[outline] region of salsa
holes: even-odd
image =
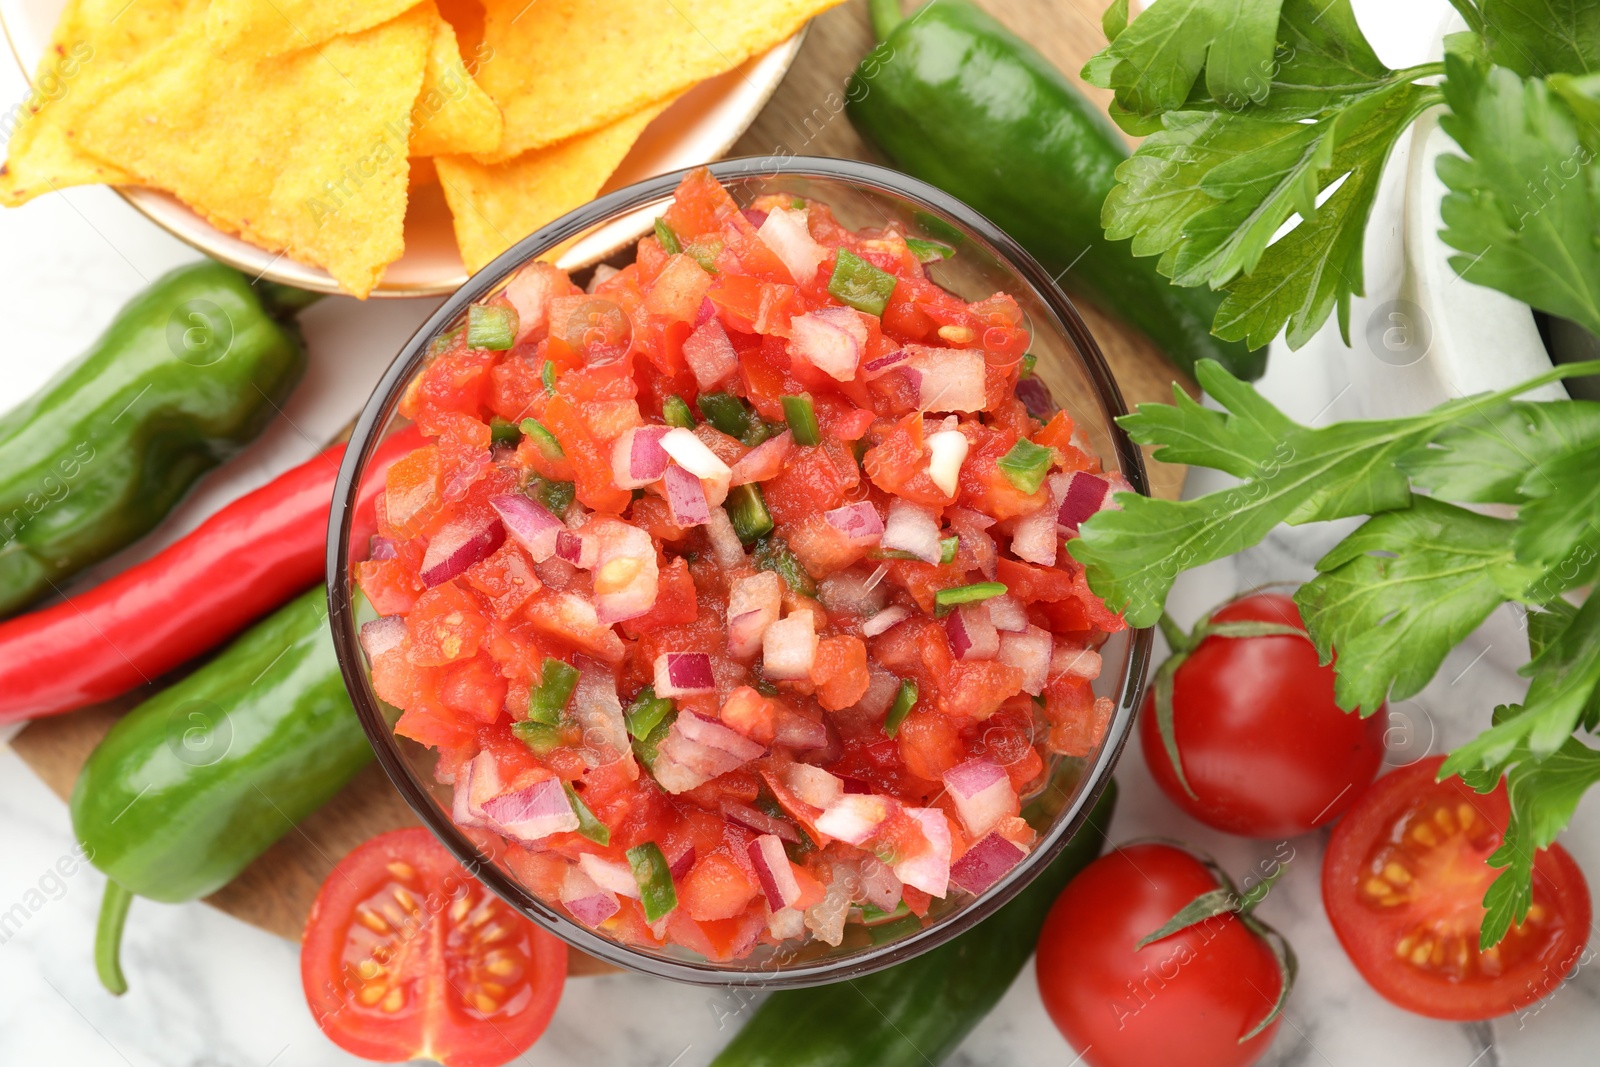
[[[1004,292],[970,304],[931,282],[924,267],[952,250],[898,232],[845,229],[823,203],[786,194],[761,197],[744,210],[706,169],[690,173],[629,266],[597,268],[586,290],[550,264],[531,262],[441,339],[399,406],[428,442],[390,467],[369,558],[355,566],[357,583],[380,617],[361,628],[376,694],[400,710],[395,733],[437,750],[436,778],[454,789],[453,819],[470,833],[499,835],[513,873],[576,921],[629,945],[685,948],[714,961],[741,958],[762,944],[843,941],[846,924],[927,915],[934,898],[984,891],[1031,851],[1037,835],[1019,813],[1057,755],[1087,757],[1104,737],[1113,702],[1092,692],[1104,639],[1125,625],[1092,594],[1061,542],[1127,483],[1104,472],[1063,411],[1037,419],[1018,396],[1031,339],[1018,303]],[[1039,384],[1029,378],[1023,392],[1038,411]]]

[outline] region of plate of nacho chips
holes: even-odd
[[[308,289],[367,297],[448,293],[520,238],[608,189],[719,157],[742,134],[788,71],[809,19],[840,0],[0,0],[0,27],[34,87],[24,100],[0,102],[0,138],[5,138],[0,208],[86,184],[110,184],[150,219],[199,249],[250,274]],[[637,236],[630,224],[560,252],[563,267],[592,262]]]

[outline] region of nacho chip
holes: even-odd
[[[485,43],[492,51],[478,72],[478,80],[505,114],[505,134],[497,152],[476,154],[480,162],[493,163],[598,128],[682,92],[698,82],[728,70],[792,36],[810,18],[841,0],[630,0],[626,5],[600,0],[486,0]]]
[[[85,149],[118,165],[143,184],[170,191],[221,228],[238,233],[259,246],[325,268],[348,291],[364,298],[387,265],[402,254],[411,108],[419,93],[436,16],[421,6],[382,26],[327,42],[322,48],[263,59],[220,53],[207,45],[200,21],[145,54],[81,116],[77,133]]]
[[[415,6],[420,0],[212,0],[206,19],[207,37],[211,44],[225,51],[240,50],[260,58],[308,48],[317,48],[339,36],[361,32],[393,19]]]
[[[435,24],[422,89],[413,108],[409,154],[413,156],[490,152],[498,147],[502,130],[502,118],[498,108],[473,79],[463,60],[453,26],[434,11]],[[435,9],[431,2],[425,6]]]
[[[562,215],[594,198],[627,154],[646,126],[671,102],[665,100],[607,126],[499,164],[484,165],[467,156],[441,156],[434,159],[453,218],[458,245],[468,270],[475,273],[519,240]]]
[[[121,74],[123,66],[203,12],[206,0],[142,0],[130,6],[126,0],[70,0],[56,25],[51,45],[37,67],[32,91],[8,111],[0,112],[0,136],[8,137],[8,158],[0,170],[0,205],[18,206],[47,191],[83,184],[125,184],[132,180],[124,171],[83,151],[75,139],[76,116]]]

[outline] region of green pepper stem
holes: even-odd
[[[114,880],[108,879],[97,924],[94,955],[97,975],[105,988],[114,995],[120,996],[127,991],[128,986],[120,965],[120,944],[125,923],[134,894]]]
[[[901,8],[901,0],[869,0],[869,12],[875,39],[880,42],[886,39],[904,18]]]

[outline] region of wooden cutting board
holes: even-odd
[[[336,861],[357,845],[378,833],[418,823],[376,763],[363,770],[336,798],[276,844],[207,902],[244,921],[296,941],[318,889]],[[730,154],[734,155],[799,154],[883,160],[860,139],[841,111],[845,81],[859,59],[873,44],[864,0],[852,0],[815,21],[804,47],[778,93]],[[65,799],[90,752],[121,715],[153,692],[160,682],[112,702],[33,723],[12,740],[11,746],[54,792]],[[979,0],[1074,77],[1084,61],[1104,44],[1098,15],[1106,0]],[[1103,350],[1129,403],[1168,399],[1175,373],[1147,339],[1080,303],[1079,308]],[[1154,494],[1175,499],[1182,487],[1183,468],[1153,464],[1150,471]],[[573,974],[601,973],[615,968],[573,951],[569,970]],[[1109,94],[1088,88],[1093,97],[1104,105]]]

